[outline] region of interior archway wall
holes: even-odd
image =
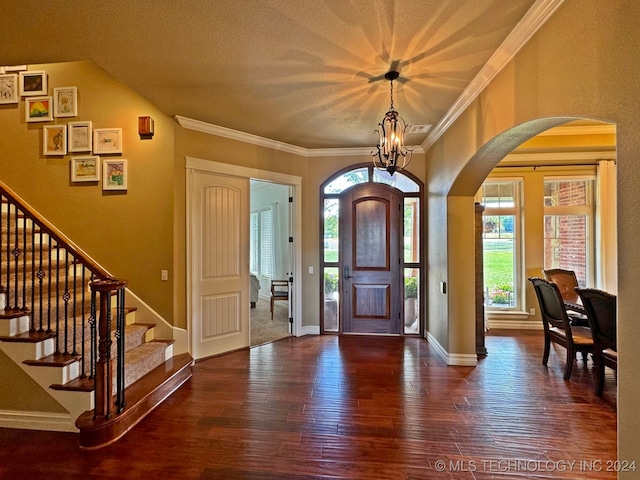
[[[640,8],[633,2],[606,2],[567,0],[485,90],[465,111],[427,153],[428,256],[429,266],[428,318],[430,334],[452,354],[468,354],[474,351],[474,305],[470,300],[474,292],[473,267],[473,194],[477,186],[504,154],[540,131],[575,118],[594,118],[616,124],[617,130],[618,212],[618,300],[620,361],[618,375],[619,459],[640,459],[640,446],[633,437],[640,428],[640,416],[635,405],[640,392],[640,382],[634,378],[635,367],[640,361],[640,324],[634,320],[640,310],[640,297],[636,292],[636,273],[640,267],[640,251],[635,243],[640,234],[640,214],[636,209],[640,171],[637,161],[640,157],[639,103],[637,99],[640,92],[636,58],[640,40],[640,33],[636,27],[640,19]],[[438,287],[441,281],[448,282],[447,294],[442,294]]]

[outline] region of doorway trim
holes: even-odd
[[[292,220],[293,238],[293,282],[291,291],[293,320],[292,331],[292,336],[300,336],[310,332],[303,331],[302,325],[301,290],[302,255],[301,250],[301,204],[302,194],[301,189],[302,177],[230,164],[221,163],[193,157],[185,156],[185,169],[208,172],[223,176],[244,178],[282,184],[292,187],[293,205],[293,216]],[[187,328],[192,330],[188,333],[189,340],[189,352],[192,348],[191,341],[191,332],[193,332],[193,307],[191,303],[193,288],[193,273],[191,263],[186,261],[186,270]],[[187,175],[186,198],[186,210],[187,228],[192,220],[191,216],[193,211],[192,198],[192,188],[189,184],[189,175]],[[192,258],[194,240],[188,227],[186,234],[186,251],[187,259]]]

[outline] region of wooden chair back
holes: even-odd
[[[587,315],[594,337],[597,346],[602,350],[609,348],[617,352],[617,296],[598,289],[590,288],[577,288],[577,293],[581,299]]]
[[[575,291],[575,288],[579,286],[575,272],[573,270],[569,270],[557,268],[558,269],[553,269],[543,270],[544,277],[547,281],[555,283],[557,285],[563,299],[574,303],[578,303],[578,295]]]
[[[271,280],[271,287],[270,308],[271,318],[273,321],[274,311],[274,302],[278,300],[288,300],[289,296],[289,282],[286,280]]]
[[[569,329],[569,319],[566,311],[561,292],[557,284],[553,282],[537,277],[528,278],[533,285],[538,301],[544,326],[546,331],[550,327],[555,327],[565,330]]]

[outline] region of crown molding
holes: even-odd
[[[551,16],[564,0],[537,0],[494,53],[472,81],[444,116],[440,122],[432,128],[429,134],[421,145],[423,150],[427,151],[480,94],[502,69],[506,66],[533,35]]]
[[[540,136],[559,136],[582,135],[601,135],[616,134],[616,127],[612,124],[606,124],[604,125],[582,125],[570,126],[570,125],[551,128],[538,134]]]
[[[371,156],[374,147],[336,148],[327,148],[309,149],[289,144],[247,133],[223,127],[182,116],[176,115],[174,117],[179,125],[184,128],[259,146],[261,146],[275,150],[282,151],[307,158],[312,157],[364,156]],[[421,146],[415,146],[413,152],[419,154],[424,152]]]
[[[498,166],[512,166],[520,164],[532,165],[538,162],[542,165],[552,162],[569,165],[573,162],[593,163],[594,164],[602,160],[616,160],[617,155],[615,150],[609,151],[568,152],[534,152],[520,153],[516,152],[508,154],[503,158]],[[504,165],[504,163],[509,163],[509,165]]]

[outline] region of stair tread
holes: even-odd
[[[44,340],[55,337],[55,332],[26,332],[17,335],[11,336],[1,336],[0,341],[10,342],[37,343]]]
[[[172,340],[153,341],[141,344],[125,353],[125,375],[130,379],[127,383],[127,388],[154,369],[158,367],[157,357],[161,355],[164,361],[164,352],[169,345],[175,342]],[[64,384],[54,384],[49,387],[55,390],[90,391],[94,390],[94,386],[93,379],[86,378],[76,378]],[[33,364],[39,365],[36,360]],[[111,362],[115,362],[114,357]],[[143,369],[137,371],[134,369]],[[143,365],[146,361],[147,365]]]
[[[190,354],[184,353],[173,357],[154,369],[142,378],[125,390],[126,407],[120,414],[107,418],[93,419],[93,411],[84,412],[76,421],[76,426],[80,431],[80,447],[84,449],[96,449],[112,443],[125,434],[165,399],[191,378],[191,367],[193,363],[193,359]]]
[[[79,360],[80,360],[81,356],[77,354],[76,355],[59,353],[46,356],[37,360],[24,360],[23,363],[27,365],[36,366],[63,367],[71,364]]]

